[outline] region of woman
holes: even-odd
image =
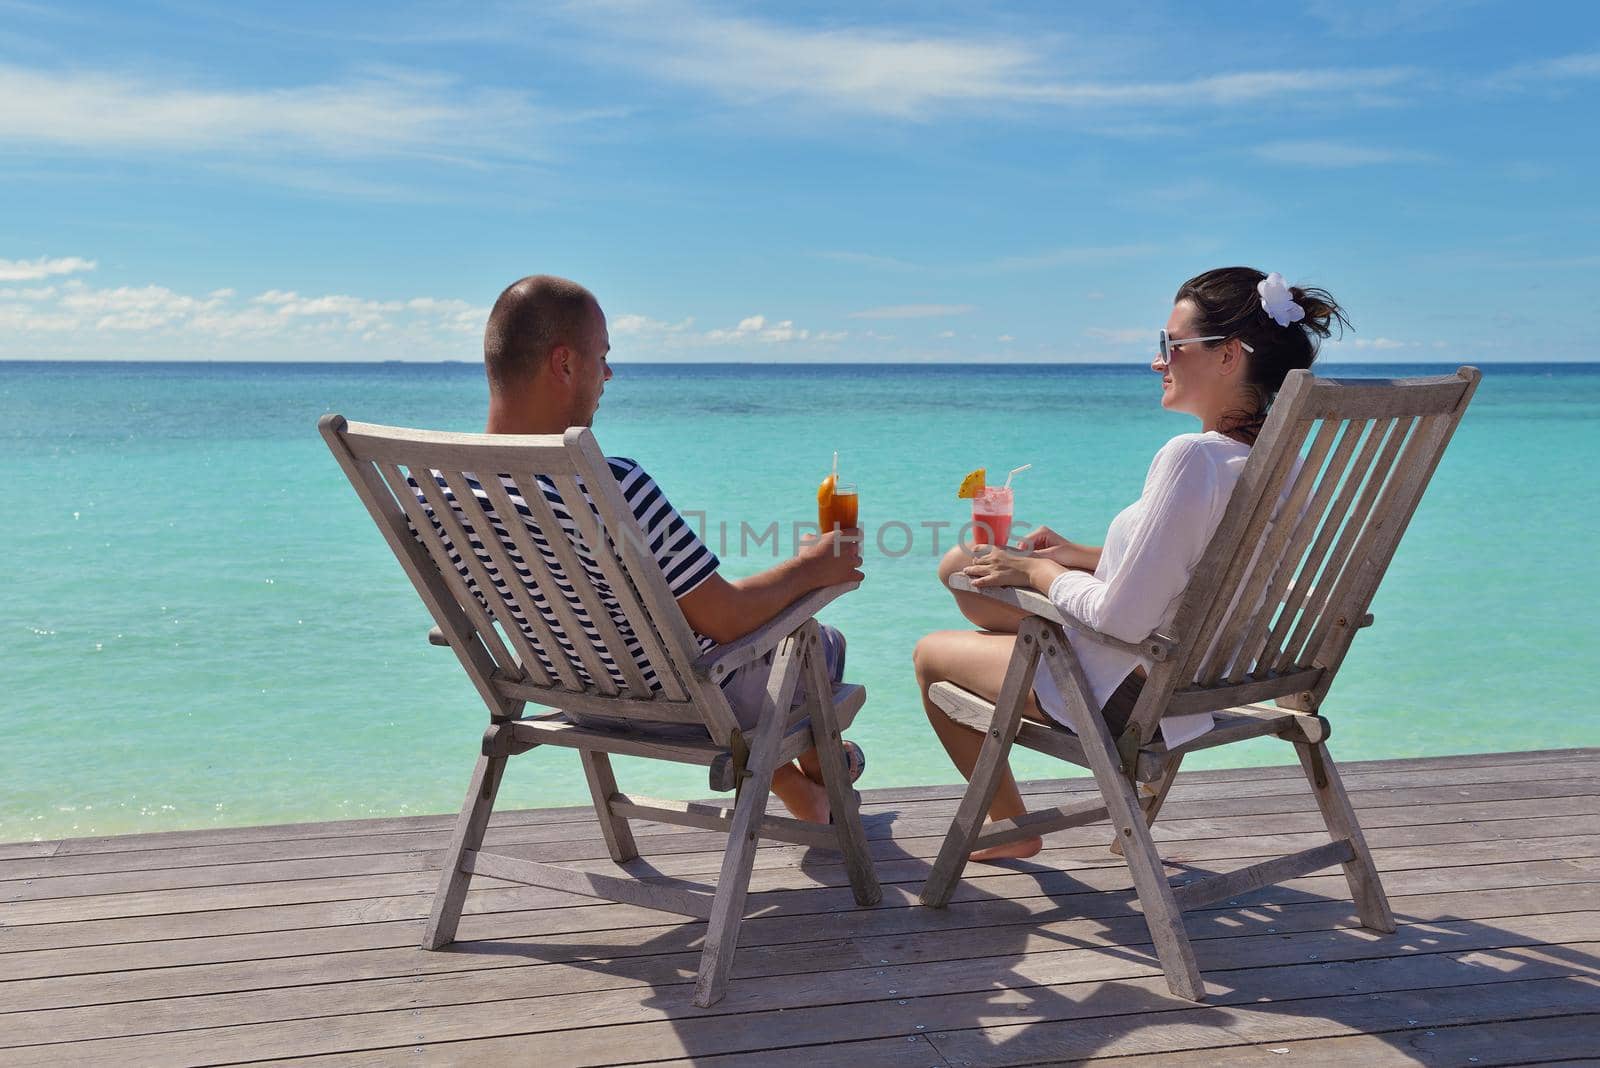
[[[1172,438],[1154,457],[1140,498],[1112,521],[1103,547],[1078,544],[1043,526],[1027,535],[1020,544],[1025,553],[995,550],[977,558],[965,547],[954,548],[940,563],[941,583],[960,570],[978,587],[1029,586],[1095,629],[1134,643],[1171,622],[1190,576],[1218,524],[1273,399],[1291,369],[1308,368],[1332,325],[1349,326],[1342,310],[1324,290],[1287,287],[1281,277],[1241,266],[1206,271],[1180,286],[1151,368],[1162,376],[1161,406],[1198,417],[1201,431]],[[964,616],[982,629],[927,634],[916,646],[915,667],[927,716],[956,767],[969,779],[985,735],[951,720],[927,697],[930,686],[944,680],[995,701],[1023,613],[972,593],[952,591]],[[1150,661],[1086,639],[1073,645],[1093,694],[1115,735],[1124,728]],[[1024,714],[1039,721],[1067,724],[1065,703],[1048,672],[1040,671]],[[1013,818],[1027,811],[1007,767],[988,814],[991,820]],[[1041,849],[1036,837],[974,852],[972,860],[1030,857]],[[1200,724],[1162,720],[1171,742],[1176,728],[1192,736],[1210,727],[1208,714]]]

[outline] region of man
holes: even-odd
[[[572,426],[591,426],[611,372],[607,359],[610,347],[606,318],[594,295],[574,282],[549,276],[531,276],[512,284],[498,297],[485,330],[484,353],[490,397],[486,432],[493,434],[560,434]],[[635,461],[608,457],[608,463],[702,649],[736,640],[775,618],[786,606],[815,589],[862,579],[859,531],[828,532],[804,543],[796,556],[756,575],[731,581],[718,572],[719,561]],[[826,823],[828,803],[815,750],[777,771],[772,789],[796,818]],[[770,663],[757,662],[733,673],[724,688],[742,727],[755,725]],[[836,680],[843,668],[844,640],[835,629],[822,628],[830,670]],[[546,613],[546,621],[560,627],[555,615]],[[645,667],[637,645],[629,647]]]

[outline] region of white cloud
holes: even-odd
[[[1017,37],[920,34],[908,31],[846,25],[812,29],[760,18],[723,15],[690,0],[621,0],[609,3],[593,2],[567,9],[600,38],[592,47],[613,63],[717,94],[740,104],[761,103],[778,98],[863,114],[912,119],[955,107],[998,104],[1098,109],[1113,106],[1202,107],[1277,100],[1297,94],[1353,94],[1391,88],[1411,78],[1410,70],[1387,69],[1247,71],[1182,81],[1129,83],[1073,83],[1056,80],[1062,57],[1049,55],[1036,40]]]
[[[955,331],[950,330],[939,331],[935,336],[941,340],[949,340],[956,337]]]
[[[1590,80],[1600,78],[1600,51],[1572,54],[1516,65],[1494,75],[1488,80],[1491,87],[1514,88],[1579,80]]]
[[[1010,343],[1015,341],[1015,336],[1007,334],[1003,334],[998,336],[996,340],[1001,343]]]
[[[1297,166],[1343,168],[1399,163],[1434,162],[1437,157],[1420,151],[1379,147],[1327,140],[1290,140],[1268,143],[1253,150],[1256,157],[1269,162]]]
[[[54,72],[0,64],[0,142],[39,147],[120,151],[134,150],[222,152],[233,155],[276,158],[288,153],[310,152],[326,158],[401,156],[439,158],[453,154],[526,156],[531,131],[542,117],[521,93],[463,88],[450,78],[426,74],[392,72],[339,83],[248,89],[161,84],[149,79],[94,72]]]
[[[32,260],[14,260],[0,259],[0,281],[33,281],[50,277],[92,271],[97,267],[97,261],[76,257],[42,257]]]
[[[74,279],[58,286],[29,289],[0,289],[0,356],[87,356],[91,357],[372,359],[377,358],[460,358],[477,353],[472,338],[480,332],[489,310],[458,299],[419,297],[403,300],[377,300],[342,294],[303,296],[290,290],[272,289],[245,298],[229,287],[194,295],[159,285],[95,287]]]
[[[789,346],[803,344],[827,350],[850,337],[849,331],[802,327],[792,319],[775,320],[763,314],[746,315],[733,326],[694,330],[696,319],[689,316],[674,322],[635,313],[623,313],[608,319],[617,359],[621,361],[655,358],[692,359],[705,350],[718,350],[720,360],[747,352],[753,354],[775,345]]]
[[[876,307],[850,313],[849,317],[855,319],[900,319],[941,318],[968,314],[974,310],[974,306],[969,304],[911,304]]]
[[[724,344],[736,342],[785,343],[812,340],[813,332],[809,329],[797,327],[792,319],[771,322],[763,315],[758,314],[744,318],[733,329],[714,329],[695,336],[696,340],[712,344]],[[835,340],[843,335],[830,335],[830,339]]]
[[[690,329],[694,322],[692,317],[673,323],[637,314],[624,314],[611,319],[608,324],[610,334],[631,337],[648,337],[666,334],[680,334]]]

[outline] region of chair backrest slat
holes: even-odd
[[[345,422],[330,415],[321,421],[322,434],[495,717],[518,715],[525,700],[641,725],[699,722],[719,744],[730,744],[739,729],[721,688],[692,669],[700,649],[608,464],[588,430],[575,427],[561,438],[444,434]]]
[[[426,547],[414,537],[402,501],[411,496],[409,489],[399,498],[372,462],[355,457],[340,432],[346,422],[339,416],[325,416],[318,425],[335,458],[440,628],[457,658],[495,718],[515,717],[523,706],[520,700],[509,699],[494,685],[495,661],[480,636],[476,622],[461,606]]]
[[[1474,368],[1462,368],[1457,374],[1438,378],[1388,381],[1316,379],[1307,372],[1293,372],[1285,384],[1174,618],[1175,654],[1154,667],[1133,711],[1132,722],[1146,741],[1179,692],[1184,710],[1271,699],[1303,708],[1317,708],[1481,376]]]
[[[1428,483],[1457,422],[1449,413],[1428,416],[1416,427],[1389,480],[1358,545],[1332,592],[1299,658],[1336,669],[1355,629],[1354,618],[1364,614]],[[1344,638],[1330,643],[1335,627],[1341,631]]]
[[[464,472],[438,468],[438,476],[445,481],[466,523],[477,536],[477,543],[489,557],[503,585],[496,588],[497,598],[481,587],[503,629],[515,637],[525,664],[530,660],[541,669],[536,673],[530,666],[530,674],[537,680],[539,673],[549,677],[548,664],[562,685],[572,690],[582,690],[583,684],[563,650],[553,630],[546,621],[518,567],[502,540],[501,531],[509,538],[512,529],[523,526],[514,508],[508,512],[497,508],[492,518]],[[495,473],[474,473],[474,479],[486,494],[500,483]],[[518,614],[507,614],[505,598],[509,594]],[[528,629],[534,631],[531,642],[525,635]],[[611,680],[607,676],[601,685],[602,691]],[[416,472],[414,478],[430,472]],[[527,558],[520,550],[518,554],[526,562]],[[613,683],[609,692],[616,692]]]
[[[1254,601],[1257,606],[1237,650],[1232,669],[1226,679],[1231,683],[1239,683],[1260,663],[1270,624],[1280,614],[1291,580],[1306,551],[1307,546],[1326,513],[1327,506],[1363,433],[1369,427],[1366,420],[1339,421],[1324,420],[1323,433],[1339,432],[1338,444],[1326,461],[1326,468],[1315,473],[1317,487],[1308,500],[1303,500],[1299,485],[1314,476],[1310,469],[1323,461],[1315,450],[1307,459],[1285,512],[1292,531],[1271,565],[1271,576],[1258,600]],[[1260,573],[1268,573],[1265,560]]]
[[[556,616],[588,675],[603,695],[615,695],[620,689],[595,646],[582,639],[586,631],[567,598],[560,595],[560,583],[522,518],[500,478],[482,479],[482,485],[499,515],[517,517],[504,525],[538,589],[545,592],[544,600]],[[553,512],[535,473],[509,474],[518,495],[531,514],[547,549],[556,556],[569,585],[575,580],[585,582],[587,576]],[[634,696],[647,700],[651,692],[607,612],[589,618],[598,631],[606,654],[622,673]]]
[[[739,732],[731,707],[718,684],[695,674],[689,669],[699,651],[695,635],[677,604],[659,567],[655,565],[643,533],[627,505],[592,434],[569,429],[565,439],[576,454],[578,465],[598,502],[601,516],[612,516],[611,529],[622,532],[615,542],[634,582],[634,590],[647,609],[646,618],[671,656],[671,664],[679,665],[684,691],[705,708],[712,736],[720,742]]]
[[[671,700],[687,700],[687,694],[681,680],[673,669],[674,658],[661,646],[648,612],[637,595],[634,584],[617,553],[618,541],[627,539],[629,534],[625,526],[607,523],[603,528],[588,507],[574,507],[572,501],[584,501],[583,490],[573,477],[559,477],[553,480],[594,559],[605,577],[613,596],[628,619],[634,624],[633,628],[663,690]],[[586,582],[577,591],[591,619],[603,607],[592,586]],[[592,487],[595,479],[587,476],[583,484]]]
[[[462,587],[460,599],[471,614],[475,605],[480,614],[486,612],[483,624],[491,635],[497,633],[492,621],[498,620],[504,625],[500,629],[516,649],[515,668],[498,655],[503,674],[514,679],[529,677],[541,685],[550,685],[550,678],[527,637],[510,614],[463,526],[428,466],[411,467],[409,485],[422,494],[433,516],[418,507],[420,516],[413,514],[413,523],[426,526],[423,538],[430,546],[441,569],[448,569]],[[457,560],[466,566],[482,598],[474,596],[459,574]],[[400,471],[381,464],[398,478]],[[408,486],[396,486],[396,493]]]
[[[1277,496],[1268,499],[1258,510],[1266,517],[1253,553],[1246,561],[1243,579],[1228,608],[1226,624],[1212,644],[1212,649],[1196,673],[1203,684],[1211,684],[1230,668],[1257,614],[1255,609],[1287,543],[1295,530],[1300,512],[1318,479],[1323,462],[1332,445],[1339,424],[1331,420],[1323,422],[1291,486],[1288,499],[1280,504],[1273,503]],[[1294,458],[1314,423],[1306,419],[1293,436],[1293,444],[1284,446],[1286,454]]]
[[[1300,617],[1271,669],[1284,672],[1304,662],[1299,653],[1316,622],[1325,613],[1333,591],[1333,580],[1342,570],[1354,549],[1374,505],[1416,423],[1415,419],[1396,418],[1379,457],[1368,471],[1355,505],[1336,527],[1337,537],[1320,571],[1315,576],[1307,575],[1306,580],[1310,593]]]
[[[1316,536],[1282,599],[1283,607],[1267,638],[1255,672],[1282,670],[1280,656],[1287,633],[1307,599],[1313,592],[1316,577],[1335,534],[1348,515],[1350,504],[1374,462],[1380,446],[1394,431],[1399,420],[1387,419],[1369,423],[1359,454],[1344,476],[1336,497],[1317,530]]]
[[[1228,505],[1182,599],[1172,627],[1186,646],[1179,675],[1190,681],[1199,670],[1212,641],[1221,631],[1234,593],[1244,579],[1252,553],[1238,551],[1240,546],[1257,546],[1275,508],[1278,491],[1291,469],[1306,432],[1299,415],[1309,395],[1308,376],[1291,375],[1274,405],[1273,416],[1263,428]]]

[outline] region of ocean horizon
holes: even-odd
[[[451,654],[423,640],[431,621],[315,431],[319,415],[446,430],[481,430],[485,398],[480,364],[464,361],[306,362],[0,360],[0,438],[22,484],[9,509],[0,567],[4,745],[0,759],[0,840],[455,811],[487,716]],[[1018,479],[1018,529],[1044,522],[1078,540],[1097,542],[1112,517],[1136,497],[1152,454],[1195,421],[1160,410],[1155,376],[1139,363],[629,363],[619,361],[593,428],[605,452],[639,459],[683,512],[694,514],[730,577],[757,572],[790,547],[743,534],[812,521],[816,485],[837,448],[844,477],[859,484],[867,560],[864,586],[823,613],[850,638],[849,678],[867,685],[868,703],[850,734],[869,752],[868,788],[958,780],[926,725],[910,669],[911,646],[926,631],[964,625],[932,569],[965,514],[954,490],[965,471],[1035,465]],[[1600,744],[1590,684],[1600,659],[1577,629],[1595,616],[1600,564],[1587,548],[1598,526],[1600,481],[1587,455],[1600,414],[1600,363],[1478,363],[1486,377],[1417,514],[1326,706],[1340,761]],[[572,753],[541,753],[519,763],[505,784],[502,807],[586,804],[588,793]],[[704,771],[619,760],[622,788],[662,796],[705,796]],[[1285,762],[1288,748],[1261,742],[1194,756],[1185,767]],[[1450,373],[1456,363],[1319,365],[1336,378]],[[1026,753],[1014,762],[1021,778],[1060,777],[1072,768]]]

